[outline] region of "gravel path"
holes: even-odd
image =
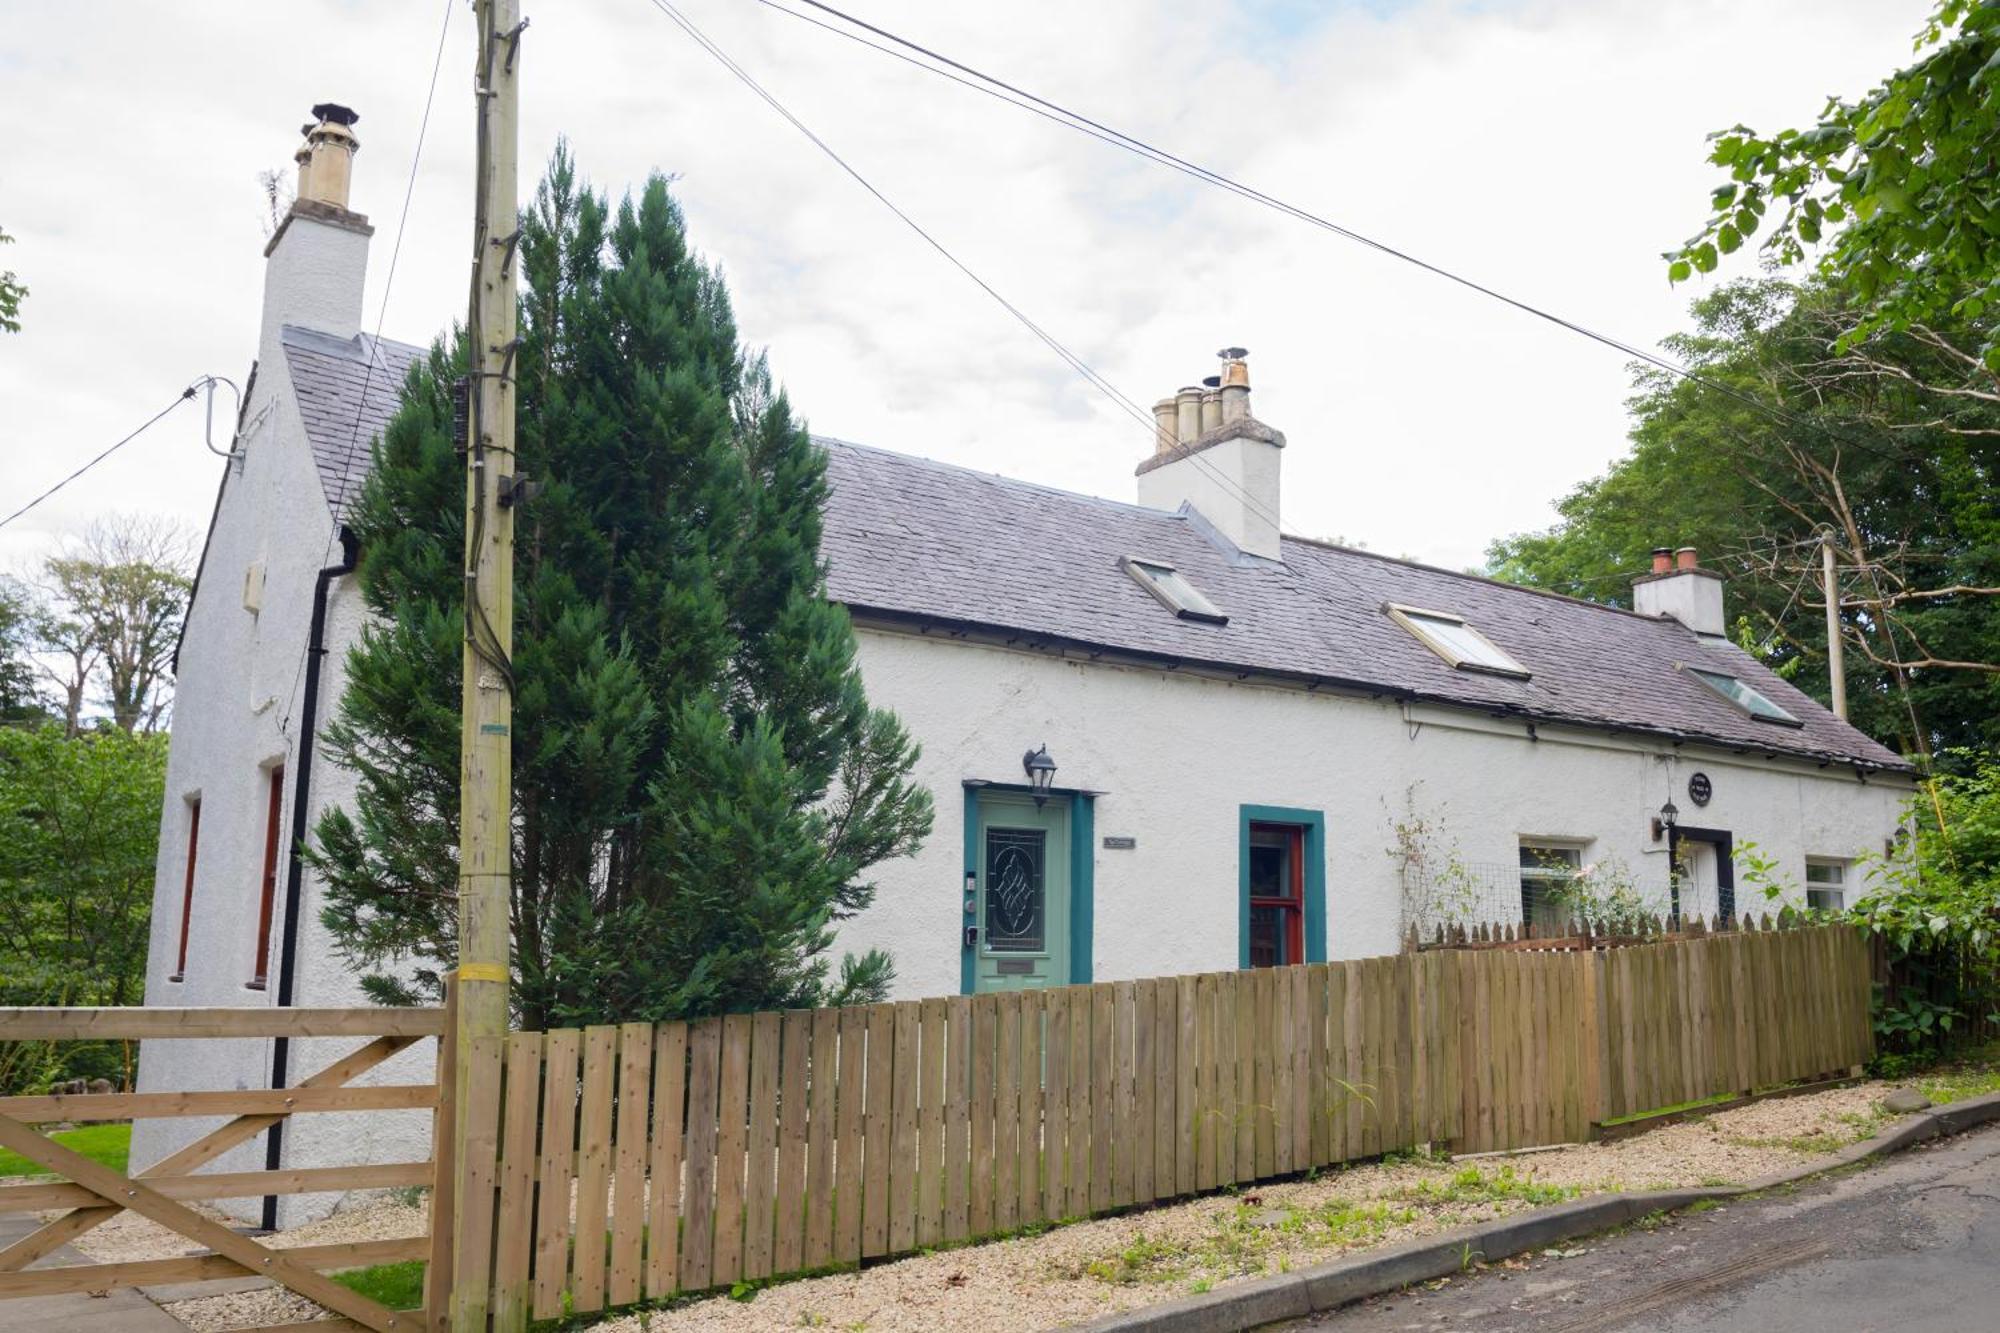
[[[1621,1141],[1454,1162],[1410,1160],[1361,1165],[1300,1180],[870,1266],[862,1271],[774,1284],[744,1302],[720,1295],[603,1323],[601,1333],[730,1333],[816,1327],[859,1333],[999,1333],[1071,1323],[1317,1262],[1351,1250],[1401,1241],[1590,1192],[1740,1182],[1797,1166],[1869,1136],[1884,1122],[1875,1106],[1890,1084],[1867,1085],[1769,1101],[1656,1130]],[[422,1234],[426,1208],[379,1197],[268,1240],[276,1247]],[[180,1302],[163,1307],[199,1333],[310,1318],[316,1307],[273,1288]],[[174,1256],[194,1249],[184,1238],[128,1213],[81,1238],[77,1248],[102,1261]]]
[[[733,1333],[814,1327],[862,1333],[1000,1333],[1072,1323],[1185,1295],[1236,1280],[1321,1262],[1345,1251],[1418,1237],[1584,1192],[1741,1182],[1800,1165],[1871,1135],[1884,1121],[1874,1107],[1889,1085],[1874,1083],[1762,1103],[1642,1134],[1623,1141],[1464,1161],[1373,1164],[1174,1206],[1058,1228],[1036,1236],[914,1257],[849,1273],[773,1285],[746,1302],[712,1296],[671,1309],[623,1317],[600,1326],[601,1333]]]

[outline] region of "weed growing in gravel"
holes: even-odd
[[[1933,1071],[1918,1079],[1913,1085],[1936,1105],[2000,1091],[2000,1063],[1996,1063],[1996,1056],[2000,1056],[2000,1048],[1989,1048],[1970,1061],[1949,1068]]]
[[[1504,1165],[1490,1175],[1476,1166],[1467,1166],[1444,1180],[1429,1179],[1396,1192],[1393,1197],[1424,1205],[1468,1204],[1504,1202],[1521,1202],[1533,1205],[1543,1205],[1573,1198],[1578,1192],[1575,1187],[1543,1184],[1518,1176],[1512,1166]]]

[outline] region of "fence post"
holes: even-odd
[[[447,1333],[452,1287],[456,1181],[453,1147],[456,1116],[457,985],[453,979],[445,980],[443,1033],[438,1037],[436,1082],[437,1098],[432,1134],[433,1177],[430,1212],[430,1249],[425,1275],[424,1298],[425,1326],[434,1333]]]

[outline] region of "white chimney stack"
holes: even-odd
[[[1245,348],[1223,348],[1221,373],[1156,404],[1157,451],[1137,468],[1139,503],[1166,510],[1191,509],[1241,552],[1268,559],[1281,560],[1279,518],[1281,453],[1284,436],[1251,416]]]
[[[1695,547],[1684,547],[1674,550],[1663,547],[1653,549],[1651,571],[1633,581],[1634,609],[1642,615],[1674,618],[1699,635],[1721,638],[1726,636],[1722,575],[1699,565]]]
[[[294,156],[300,170],[296,197],[265,249],[267,263],[260,359],[275,366],[281,330],[286,325],[308,328],[343,339],[355,337],[360,331],[368,245],[373,231],[366,217],[348,208],[353,157],[359,146],[353,127],[359,117],[350,107],[324,102],[312,108],[313,121],[303,128],[303,141]]]

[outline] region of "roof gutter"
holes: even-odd
[[[306,824],[318,723],[318,712],[322,667],[327,652],[325,637],[329,591],[334,580],[355,570],[360,546],[352,531],[342,524],[338,533],[342,551],[341,562],[322,568],[317,575],[313,597],[295,773],[276,1004],[282,1008],[293,1004],[304,866],[302,852],[307,832]],[[288,1087],[289,1038],[274,1038],[271,1089]],[[284,1118],[273,1123],[267,1135],[266,1170],[282,1169]],[[263,1200],[262,1225],[266,1230],[277,1230],[277,1195],[266,1195]]]

